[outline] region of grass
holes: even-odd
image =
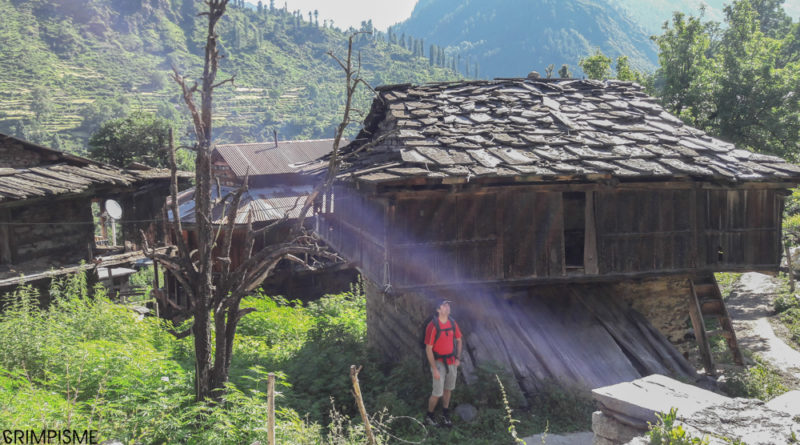
[[[726,380],[723,384],[721,389],[730,397],[736,397],[755,398],[764,401],[768,401],[788,391],[789,387],[785,377],[775,368],[771,366],[758,356],[753,356],[754,365],[738,370],[729,371]]]
[[[511,442],[506,419],[511,408],[519,436],[545,431],[559,432],[589,429],[593,404],[587,395],[551,384],[529,401],[515,391],[500,391],[498,378],[509,388],[510,377],[491,365],[478,369],[478,383],[456,388],[451,404],[470,403],[478,409],[477,419],[469,423],[457,420],[455,428],[424,430],[416,419],[422,419],[430,381],[416,359],[392,365],[381,362],[380,354],[367,348],[365,302],[360,290],[325,297],[307,305],[283,298],[258,295],[245,299],[245,305],[259,309],[241,320],[225,404],[213,406],[193,402],[193,353],[191,338],[177,340],[165,332],[162,321],[149,317],[139,321],[137,314],[108,300],[100,289],[90,298],[85,279],[77,276],[53,285],[54,302],[47,310],[38,309],[36,291],[26,287],[9,296],[0,323],[0,425],[12,429],[98,429],[100,440],[117,439],[125,443],[266,443],[266,381],[269,371],[278,374],[277,421],[278,443],[345,445],[363,443],[364,433],[351,393],[349,365],[364,365],[359,377],[366,404],[383,444],[392,436],[417,442],[478,444]],[[145,273],[136,278],[146,282],[151,278]]]

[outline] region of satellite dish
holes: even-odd
[[[105,209],[108,215],[115,220],[121,219],[122,213],[122,209],[119,203],[113,199],[109,199],[104,202]]]

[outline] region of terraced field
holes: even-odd
[[[12,134],[40,143],[75,152],[84,152],[88,137],[105,121],[135,111],[153,112],[174,122],[180,136],[189,137],[189,121],[176,84],[169,78],[172,64],[189,77],[201,73],[202,28],[192,2],[164,1],[155,6],[117,6],[121,2],[109,0],[86,0],[83,9],[69,10],[69,2],[0,0],[0,98],[0,132]],[[216,90],[214,121],[218,143],[271,139],[275,129],[281,139],[330,137],[341,111],[343,75],[337,64],[326,54],[329,49],[343,55],[348,34],[336,29],[318,27],[281,10],[259,14],[256,10],[230,8],[218,27],[221,49],[226,56],[220,63],[220,79],[235,75],[235,83]],[[456,73],[429,65],[427,58],[413,57],[404,47],[384,42],[383,36],[361,37],[357,45],[364,62],[363,74],[372,85],[388,82],[419,82],[456,79]],[[359,107],[366,110],[370,98],[366,93],[359,96]]]

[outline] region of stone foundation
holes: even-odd
[[[641,314],[673,344],[678,344],[684,342],[690,326],[689,322],[688,301],[690,290],[687,277],[660,277],[649,279],[621,282],[613,286],[630,306]]]

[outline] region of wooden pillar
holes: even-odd
[[[11,244],[12,237],[10,235],[11,228],[9,224],[11,221],[9,210],[0,210],[0,264],[13,264],[13,258]]]
[[[688,209],[689,213],[689,222],[692,232],[692,237],[689,256],[689,268],[699,268],[705,266],[705,258],[702,262],[698,257],[698,242],[705,242],[705,238],[701,240],[700,233],[700,229],[698,219],[698,209],[702,208],[706,212],[705,206],[701,207],[701,203],[705,203],[705,201],[696,188],[690,191],[690,204]]]
[[[705,368],[706,374],[715,375],[715,365],[714,365],[705,325],[699,301],[695,289],[693,280],[689,279],[689,285],[690,289],[689,296],[689,312],[696,339],[699,347],[703,364]]]
[[[495,233],[497,238],[496,245],[496,260],[493,271],[493,275],[499,279],[505,278],[506,268],[505,262],[504,215],[504,210],[507,203],[507,192],[495,192]]]
[[[599,273],[597,253],[597,243],[596,228],[594,208],[594,197],[595,195],[593,191],[587,191],[585,195],[585,223],[584,266],[584,273],[588,275],[595,275]]]

